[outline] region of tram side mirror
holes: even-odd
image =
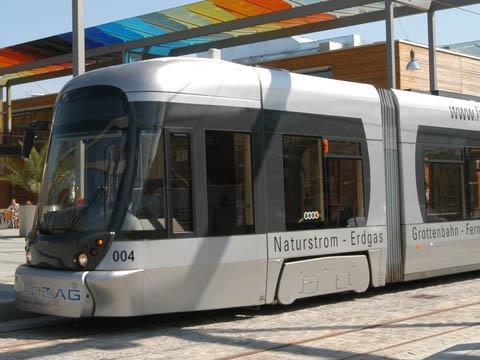
[[[28,158],[34,145],[36,140],[38,141],[37,136],[41,136],[41,135],[50,131],[50,122],[46,121],[33,121],[27,128],[24,134],[22,146],[22,158]]]
[[[30,128],[27,128],[24,135],[22,147],[22,157],[27,159],[30,155],[32,148],[34,144],[35,135],[34,131]]]

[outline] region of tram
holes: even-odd
[[[392,283],[480,269],[480,103],[396,90],[385,90],[366,85],[237,64],[216,59],[164,58],[94,70],[71,80],[61,91],[56,103],[47,162],[34,227],[26,241],[26,262],[15,271],[15,293],[17,306],[22,310],[68,317],[120,317],[281,303],[287,305],[300,298],[351,291],[359,292]]]

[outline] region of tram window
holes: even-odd
[[[366,222],[365,216],[364,201],[363,162],[361,158],[360,143],[336,141],[328,141],[328,152],[324,155],[326,156],[327,174],[326,179],[327,185],[328,199],[328,228],[334,228],[364,226]]]
[[[458,220],[465,219],[466,215],[465,203],[464,178],[464,168],[460,149],[427,149],[424,154],[425,161],[424,166],[424,176],[427,222],[436,222]]]
[[[469,204],[469,217],[475,219],[480,219],[480,149],[467,149],[467,158],[468,180]]]
[[[190,138],[189,134],[181,133],[172,133],[170,139],[170,174],[171,188],[172,210],[172,233],[179,233],[190,232],[193,230],[192,217],[192,181],[191,170],[190,147]]]
[[[463,161],[462,154],[462,149],[454,148],[428,148],[430,149],[425,149],[424,156],[425,161],[445,160],[446,161]]]
[[[359,157],[361,154],[361,150],[360,143],[351,142],[335,141],[329,141],[325,144],[328,144],[328,149],[327,156],[346,156]]]
[[[296,230],[316,228],[322,228],[325,222],[324,209],[323,177],[322,164],[322,144],[321,139],[313,137],[295,136],[284,135],[283,140],[284,174],[285,208],[286,230]]]
[[[163,135],[158,132],[143,132],[140,136],[139,158],[137,168],[137,178],[132,193],[132,201],[122,229],[127,238],[133,239],[140,238],[164,238],[168,237],[166,219],[166,188],[165,165],[164,144]]]
[[[215,236],[254,233],[254,225],[253,194],[252,181],[251,148],[250,134],[214,131],[206,131],[206,152],[209,234]]]

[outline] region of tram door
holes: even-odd
[[[150,242],[151,253],[145,254],[155,266],[145,269],[145,294],[143,302],[145,313],[183,311],[263,304],[265,300],[266,266],[266,235],[259,233],[256,224],[261,212],[256,210],[254,198],[262,199],[256,194],[255,179],[257,172],[253,152],[254,134],[250,131],[227,131],[196,127],[190,128],[179,128],[171,126],[164,129],[165,149],[165,175],[167,212],[166,226],[169,235],[167,239]]]

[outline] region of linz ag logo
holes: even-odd
[[[40,286],[28,285],[24,287],[23,296],[32,298],[41,299],[45,299],[59,301],[70,301],[77,302],[81,300],[81,290],[73,288],[68,288],[64,289],[62,288],[54,289],[44,286]]]

